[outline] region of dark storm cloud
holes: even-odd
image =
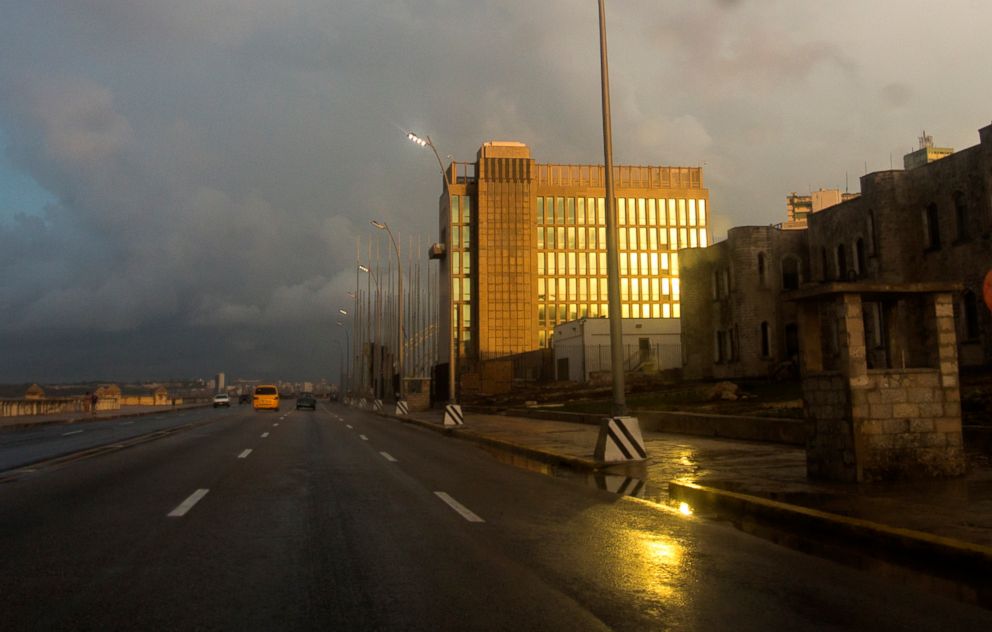
[[[596,3],[507,1],[391,0],[371,3],[319,0],[36,0],[5,7],[0,36],[0,124],[7,162],[45,189],[54,200],[37,216],[0,215],[0,380],[52,379],[121,373],[149,375],[252,371],[269,377],[311,375],[337,365],[330,339],[341,334],[332,321],[354,283],[355,240],[372,234],[368,219],[386,220],[397,232],[435,237],[439,174],[432,154],[405,141],[407,128],[432,136],[443,154],[470,161],[481,142],[494,138],[526,141],[539,161],[594,163],[601,159]],[[915,138],[927,101],[901,89],[948,73],[912,60],[912,50],[888,57],[906,28],[892,19],[900,11],[929,16],[935,25],[956,14],[952,7],[939,11],[920,1],[875,7],[843,0],[826,7],[786,2],[663,3],[639,0],[608,3],[616,160],[641,164],[705,164],[717,226],[780,221],[784,193],[811,185],[838,186],[851,162],[858,166],[889,131]],[[967,121],[964,139],[973,144],[973,130],[988,120],[960,107],[950,121]],[[960,89],[986,90],[962,96],[962,102],[989,102],[987,90],[972,82]]]

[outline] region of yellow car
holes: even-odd
[[[253,406],[254,410],[269,409],[279,411],[280,398],[278,388],[273,385],[259,385],[255,387],[253,398]]]

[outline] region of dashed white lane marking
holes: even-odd
[[[77,431],[73,431],[67,432],[62,434],[62,436],[68,436],[82,433],[85,431],[81,430],[75,430]]]
[[[353,426],[349,424],[348,424],[345,426],[349,429],[353,429]]]
[[[269,432],[266,432],[261,434],[261,438],[267,438],[269,436]]]
[[[276,422],[274,424],[273,422],[273,427],[278,427],[280,423]]]
[[[360,437],[363,441],[368,441],[368,437],[362,434]]]
[[[246,449],[238,455],[239,460],[240,459],[244,459],[248,457],[252,452],[254,450],[250,449]]]
[[[381,451],[380,454],[388,461],[393,462],[397,462],[397,459],[388,453],[384,451]]]
[[[468,521],[481,523],[485,521],[476,514],[461,504],[445,492],[439,491],[434,491],[435,495],[437,496]]]
[[[198,489],[166,516],[169,517],[182,517],[208,493],[209,489]]]

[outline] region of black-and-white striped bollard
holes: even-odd
[[[457,426],[464,425],[464,418],[460,404],[447,404],[445,407],[443,426]]]
[[[594,475],[597,488],[619,495],[636,497],[641,498],[643,495],[645,484],[643,480],[626,476],[598,473]]]
[[[373,410],[376,412],[381,412],[383,408],[383,403],[381,399],[375,399],[374,401]]]
[[[637,417],[619,416],[605,419],[601,424],[594,455],[595,460],[605,463],[616,463],[645,460],[647,455]]]
[[[401,416],[409,414],[409,408],[408,404],[406,400],[397,400],[396,405],[395,416]]]

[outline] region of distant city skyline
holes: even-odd
[[[6,5],[0,29],[0,314],[0,382],[159,378],[172,375],[257,375],[264,379],[336,376],[344,330],[333,322],[354,286],[355,240],[386,239],[368,220],[387,221],[405,249],[407,235],[438,241],[437,204],[441,178],[432,153],[405,140],[407,130],[431,136],[443,160],[470,161],[484,140],[524,141],[537,161],[595,165],[602,162],[596,4],[566,1],[439,4],[415,0],[389,4],[210,0],[66,2],[40,0]],[[710,195],[709,241],[722,238],[731,226],[782,223],[785,195],[852,186],[864,172],[897,167],[925,129],[938,147],[966,147],[992,118],[992,84],[984,80],[991,5],[964,0],[803,3],[726,0],[674,3],[607,1],[615,164],[703,166]]]

